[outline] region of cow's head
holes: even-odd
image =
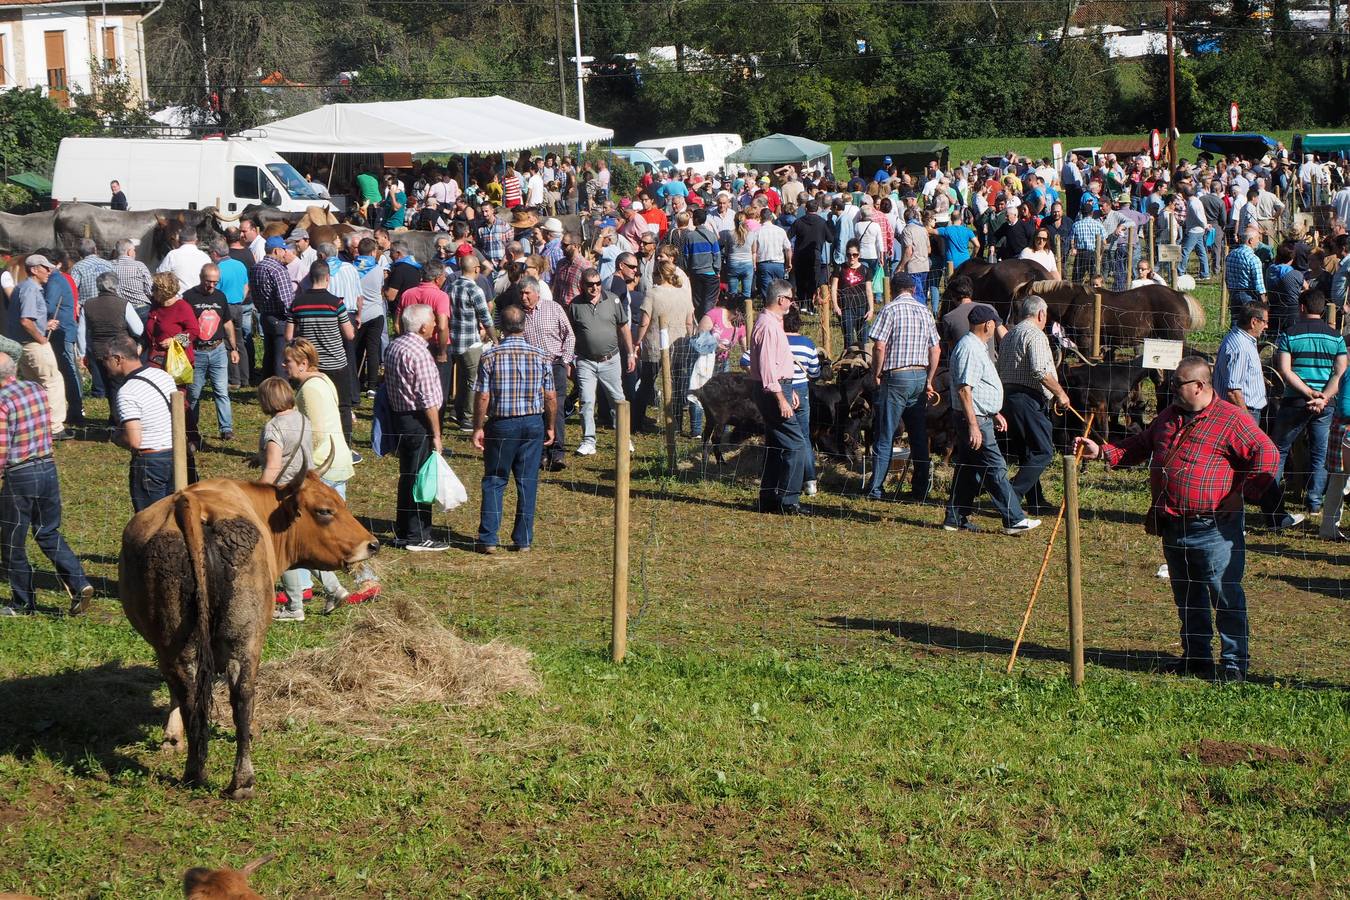
[[[270,523],[273,531],[281,540],[286,556],[292,560],[289,566],[331,571],[350,567],[368,559],[378,552],[379,542],[351,513],[344,500],[335,489],[320,480],[331,464],[332,455],[327,462],[316,471],[303,470],[286,485],[276,488],[278,505]]]

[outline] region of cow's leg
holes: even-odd
[[[233,777],[225,792],[226,797],[236,800],[250,799],[254,795],[255,775],[251,760],[251,723],[256,675],[256,654],[232,655],[226,667],[226,673],[236,733],[236,757]]]
[[[166,746],[182,748],[184,723],[187,723],[187,756],[183,779],[184,783],[190,786],[202,786],[206,784],[206,766],[209,748],[209,727],[197,729],[191,727],[196,705],[210,699],[196,696],[193,684],[195,666],[179,661],[172,666],[164,666],[164,673],[168,682],[173,706],[166,729],[165,742]],[[175,712],[178,720],[175,729]]]

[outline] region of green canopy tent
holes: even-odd
[[[910,172],[922,171],[930,161],[937,160],[941,168],[947,169],[949,157],[949,145],[936,141],[861,141],[848,144],[843,151],[843,156],[857,165],[859,173],[869,178],[881,166],[888,155],[894,164]]]
[[[9,175],[7,181],[26,189],[36,196],[50,197],[52,189],[52,181],[36,173],[26,172]]]
[[[1338,155],[1343,156],[1350,156],[1350,133],[1338,133],[1334,134],[1296,134],[1293,141],[1293,150],[1296,155],[1307,153],[1318,153],[1324,156]]]
[[[832,168],[832,152],[828,145],[797,136],[775,133],[748,143],[730,155],[727,161],[763,169],[791,163],[822,168]]]

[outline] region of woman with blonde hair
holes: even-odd
[[[191,305],[182,301],[179,279],[171,272],[163,272],[153,276],[151,300],[153,307],[146,320],[145,334],[149,349],[149,363],[164,369],[170,343],[177,342],[184,350],[190,364],[195,358],[194,343],[198,335],[198,322]]]
[[[660,371],[662,332],[664,327],[670,345],[673,376],[673,414],[677,423],[681,421],[693,355],[689,340],[695,332],[696,322],[690,282],[676,266],[673,257],[678,251],[668,245],[661,248],[654,271],[652,288],[645,295],[641,309],[643,320],[638,333],[640,372],[639,386],[635,398],[639,430],[652,431],[656,427],[647,414],[655,394],[655,384]]]

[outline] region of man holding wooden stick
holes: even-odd
[[[1174,401],[1145,430],[1118,443],[1097,444],[1086,437],[1076,439],[1075,450],[1082,447],[1085,459],[1103,458],[1111,467],[1130,466],[1150,460],[1151,503],[1145,522],[1147,532],[1160,536],[1181,624],[1182,659],[1175,667],[1176,673],[1209,676],[1213,673],[1211,642],[1216,617],[1221,649],[1219,679],[1229,684],[1244,681],[1249,661],[1246,597],[1241,583],[1245,567],[1243,497],[1256,502],[1272,487],[1279,459],[1275,446],[1247,413],[1215,395],[1210,366],[1203,358],[1191,356],[1181,361],[1173,376]]]
[[[1004,386],[1003,416],[1007,422],[1009,453],[1020,461],[1017,474],[1010,482],[1013,491],[1030,515],[1051,514],[1054,510],[1045,499],[1039,479],[1054,457],[1053,429],[1048,402],[1053,399],[1066,409],[1071,406],[1068,396],[1058,382],[1049,342],[1045,332],[1049,308],[1043,298],[1031,294],[1020,302],[1021,321],[1009,331],[1000,344],[997,369]]]

